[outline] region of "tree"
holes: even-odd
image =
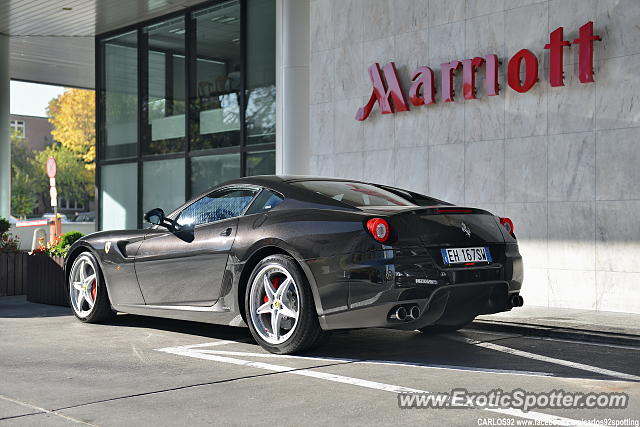
[[[50,101],[48,108],[49,120],[53,125],[52,136],[57,141],[67,150],[82,160],[86,169],[95,171],[96,142],[95,127],[95,91],[79,89],[67,89],[64,93]]]
[[[79,202],[85,203],[93,199],[94,185],[94,171],[88,169],[86,163],[71,150],[59,143],[55,143],[50,146],[46,147],[43,151],[37,152],[33,163],[36,171],[36,188],[47,188],[43,198],[48,199],[49,180],[46,171],[46,163],[48,158],[52,157],[56,160],[57,166],[57,170],[56,183],[59,197],[68,200],[75,200]]]
[[[27,140],[23,138],[18,138],[14,132],[11,136],[11,153],[12,157],[11,174],[11,210],[14,215],[19,216],[25,216],[30,214],[37,205],[38,196],[42,189],[37,187],[35,177],[35,172],[34,163],[35,155],[33,151],[29,148]]]

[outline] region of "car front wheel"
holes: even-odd
[[[293,258],[285,255],[272,255],[259,262],[254,269],[248,284],[245,297],[245,309],[248,325],[253,336],[261,346],[272,353],[281,354],[289,354],[307,350],[318,344],[323,336],[323,332],[319,324],[309,283]]]
[[[68,284],[70,304],[75,315],[78,319],[84,322],[93,323],[103,321],[109,319],[114,316],[108,296],[102,273],[94,256],[89,252],[84,252],[75,259],[70,272]]]

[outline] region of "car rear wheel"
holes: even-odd
[[[272,255],[259,262],[254,269],[248,284],[245,297],[245,309],[248,325],[255,340],[265,349],[275,354],[288,354],[307,350],[318,344],[324,334],[319,324],[309,283],[292,257],[284,255]]]
[[[75,315],[79,320],[89,323],[93,323],[107,320],[114,316],[104,282],[103,275],[95,258],[90,252],[85,252],[77,257],[72,266],[69,276],[68,283],[70,304]]]

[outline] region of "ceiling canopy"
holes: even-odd
[[[10,37],[10,70],[12,79],[67,86],[93,88],[95,83],[94,78],[94,36],[99,34],[189,7],[202,2],[202,0],[49,0],[45,2],[41,0],[5,0],[0,3],[0,33]]]

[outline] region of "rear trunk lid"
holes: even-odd
[[[452,206],[426,207],[410,206],[412,207],[370,207],[362,208],[365,212],[374,216],[378,215],[387,219],[391,229],[391,239],[389,243],[395,247],[402,247],[421,246],[446,248],[447,247],[464,247],[483,246],[489,244],[501,244],[505,242],[497,217],[486,211],[474,208]]]

